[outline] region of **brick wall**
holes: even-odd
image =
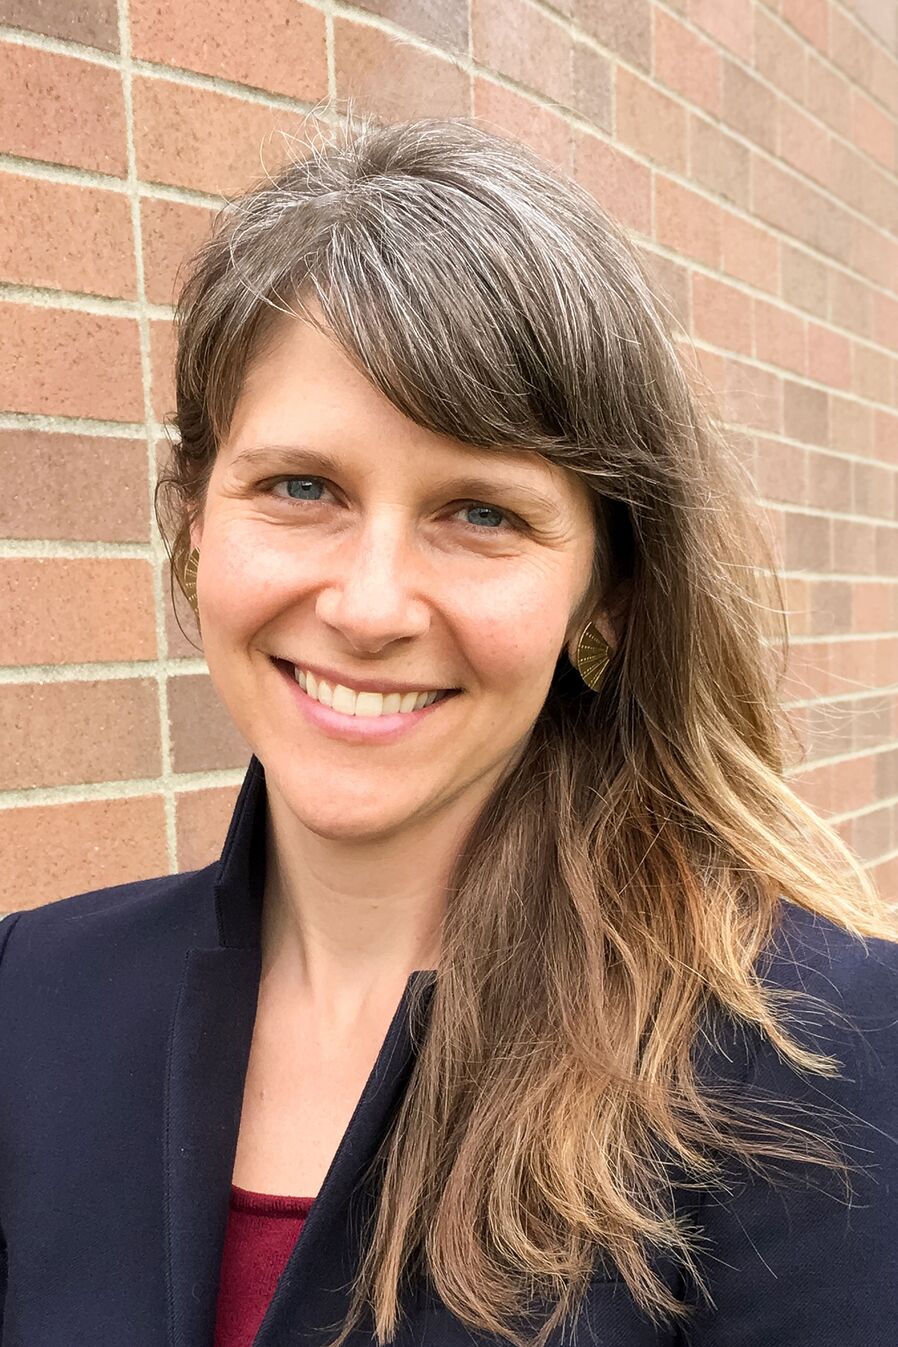
[[[896,173],[898,73],[895,0],[562,0],[372,0],[366,4],[193,0],[0,0],[0,634],[0,911],[37,904],[91,886],[202,864],[216,852],[248,753],[214,701],[199,653],[180,635],[168,609],[165,556],[151,524],[151,485],[166,413],[172,411],[170,309],[177,263],[202,236],[220,199],[281,158],[282,139],[318,101],[334,94],[393,117],[474,114],[528,142],[573,175],[630,226],[694,346],[755,477],[787,577],[794,650],[787,696],[804,728],[808,754],[794,774],[803,797],[835,822],[889,898],[898,900],[898,188]]]

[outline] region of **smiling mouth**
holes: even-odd
[[[401,692],[383,693],[372,691],[358,691],[338,683],[330,684],[326,680],[316,679],[311,683],[305,671],[285,660],[272,656],[272,661],[282,674],[297,684],[312,701],[354,719],[378,719],[383,717],[414,714],[460,694],[460,688],[436,690],[429,693]]]

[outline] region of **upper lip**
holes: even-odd
[[[355,692],[377,692],[381,693],[406,692],[423,692],[453,690],[448,689],[436,682],[431,682],[419,684],[413,681],[384,679],[370,679],[363,681],[330,668],[285,658],[284,662],[304,671],[310,672],[318,679],[323,679],[333,686],[339,684]]]

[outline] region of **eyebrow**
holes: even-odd
[[[447,476],[434,483],[434,489],[443,492],[449,491],[473,497],[488,496],[498,492],[510,492],[524,497],[536,508],[541,508],[557,516],[559,509],[559,503],[539,490],[515,478],[500,479],[468,473],[457,476]],[[338,475],[346,469],[336,457],[326,451],[295,444],[286,445],[272,444],[246,447],[232,459],[232,468],[244,465],[257,466],[277,460],[284,462],[295,460],[297,465],[310,463],[326,472]]]

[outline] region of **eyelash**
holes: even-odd
[[[471,500],[461,502],[456,513],[469,508],[483,508],[501,515],[510,523],[506,526],[495,528],[482,528],[473,524],[466,524],[465,527],[482,534],[493,534],[499,537],[508,531],[519,532],[525,527],[524,521],[510,511],[481,501]],[[328,486],[327,480],[319,476],[305,475],[299,476],[294,475],[273,480],[268,487],[274,494],[274,488],[292,481],[303,481],[319,483]],[[278,498],[300,503],[299,498],[283,494]],[[310,504],[321,503],[316,501],[309,501]]]

